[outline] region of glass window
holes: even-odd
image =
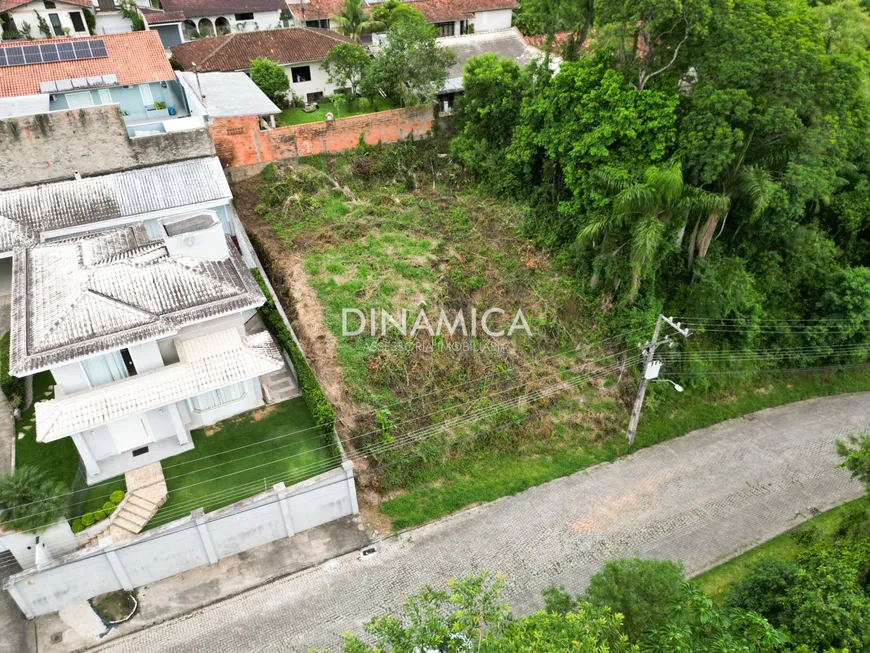
[[[52,9],[56,8],[56,4],[54,1],[50,0],[44,0],[44,7],[47,9]]]
[[[91,94],[88,90],[84,92],[70,93],[65,95],[69,109],[73,109],[93,106],[93,102]]]
[[[253,12],[246,12],[242,13],[235,13],[234,17],[236,21],[244,21],[253,20],[254,16]]]
[[[244,383],[237,383],[217,389],[213,391],[198,395],[190,398],[190,403],[193,409],[199,411],[205,411],[241,399],[244,395]]]
[[[307,82],[311,81],[311,75],[310,66],[291,67],[291,77],[293,82],[296,83]]]
[[[86,32],[87,30],[84,23],[81,12],[74,12],[69,14],[72,22],[74,31],[79,32]]]
[[[120,351],[116,351],[82,361],[82,365],[92,388],[123,379],[130,376],[127,365]]]
[[[48,15],[51,26],[55,36],[63,36],[63,30],[60,19],[58,14],[52,13]]]
[[[455,22],[436,23],[436,28],[438,29],[438,33],[439,37],[454,36],[455,32]]]
[[[140,93],[142,100],[146,107],[153,106],[154,102],[153,95],[149,84],[143,84],[139,86]]]
[[[99,99],[101,105],[105,105],[112,104],[113,102],[109,89],[99,89]]]

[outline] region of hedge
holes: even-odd
[[[262,276],[258,270],[253,269],[252,273],[266,298],[265,304],[259,309],[266,327],[281,347],[286,350],[296,371],[298,384],[302,395],[314,420],[329,443],[334,443],[334,433],[335,413],[317,378],[288,329]]]
[[[23,380],[9,375],[10,343],[10,333],[6,332],[0,339],[0,389],[14,408],[20,407],[24,404],[25,390]]]

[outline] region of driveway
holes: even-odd
[[[817,510],[824,510],[861,495],[861,488],[837,464],[833,441],[870,424],[870,392],[807,401],[729,421],[644,450],[635,454],[453,516],[379,543],[378,553],[362,561],[351,553],[176,619],[104,644],[99,650],[107,653],[194,652],[198,653],[306,651],[310,647],[339,649],[341,632],[359,631],[364,620],[398,606],[403,595],[416,591],[422,583],[435,584],[485,568],[507,575],[507,599],[518,614],[542,608],[541,589],[560,583],[573,592],[584,590],[589,578],[609,557],[634,556],[683,560],[688,574],[702,571],[788,529]]]

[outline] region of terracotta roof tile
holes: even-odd
[[[187,70],[192,70],[192,63],[196,63],[200,72],[233,71],[248,69],[252,60],[261,56],[283,64],[322,60],[337,43],[348,42],[347,38],[333,31],[315,28],[291,28],[239,33],[190,42],[172,48],[172,53]]]
[[[421,12],[429,23],[436,23],[467,19],[471,17],[470,14],[462,11],[450,0],[414,0],[406,4],[415,8]]]
[[[0,0],[0,13],[12,10],[13,9],[28,4],[35,0]],[[91,9],[93,8],[93,2],[90,0],[57,0],[61,3],[79,6]],[[42,5],[38,8],[42,9]]]
[[[141,7],[140,10],[146,22],[150,25],[183,22],[186,18],[185,13],[179,10],[173,11],[165,11]]]
[[[147,83],[174,79],[174,73],[169,63],[158,34],[154,31],[140,31],[126,33],[80,38],[54,38],[51,43],[97,39],[104,39],[108,57],[81,60],[34,64],[4,67],[0,76],[0,97],[9,97],[40,94],[40,82],[113,74],[117,76],[119,85]],[[20,46],[20,42],[0,43],[0,48]]]
[[[525,35],[524,38],[529,45],[536,48],[541,49],[545,46],[547,35]],[[563,44],[570,36],[572,32],[556,32],[554,36],[553,47],[557,47]]]
[[[324,20],[330,17],[339,15],[344,8],[344,4],[343,0],[310,0],[301,4],[298,2],[288,2],[289,7],[294,16],[298,20],[310,20]]]
[[[189,17],[217,16],[224,14],[232,14],[244,12],[278,11],[287,10],[286,0],[161,0],[162,7],[167,12],[182,11]]]
[[[458,9],[466,12],[487,11],[503,9],[517,9],[519,6],[517,0],[453,0],[453,2]]]

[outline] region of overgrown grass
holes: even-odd
[[[285,126],[326,121],[326,114],[331,112],[335,119],[343,118],[396,108],[388,99],[378,98],[373,105],[363,108],[359,100],[355,101],[351,107],[346,106],[336,107],[335,102],[323,101],[318,102],[319,108],[311,112],[305,112],[302,108],[294,107],[286,109],[276,117],[276,122],[281,126]]]
[[[693,578],[706,593],[715,599],[721,599],[730,584],[744,577],[751,566],[764,558],[772,557],[782,561],[794,560],[799,550],[799,546],[795,540],[794,535],[806,529],[817,529],[818,534],[824,538],[832,537],[840,526],[842,517],[867,499],[859,499],[831,509],[806,521],[794,528],[730,560]]]
[[[185,516],[197,508],[212,511],[267,490],[280,481],[289,486],[336,467],[341,462],[333,457],[332,448],[325,443],[301,397],[225,420],[212,427],[192,431],[194,449],[166,460],[162,463],[170,498],[146,526],[151,528]]]

